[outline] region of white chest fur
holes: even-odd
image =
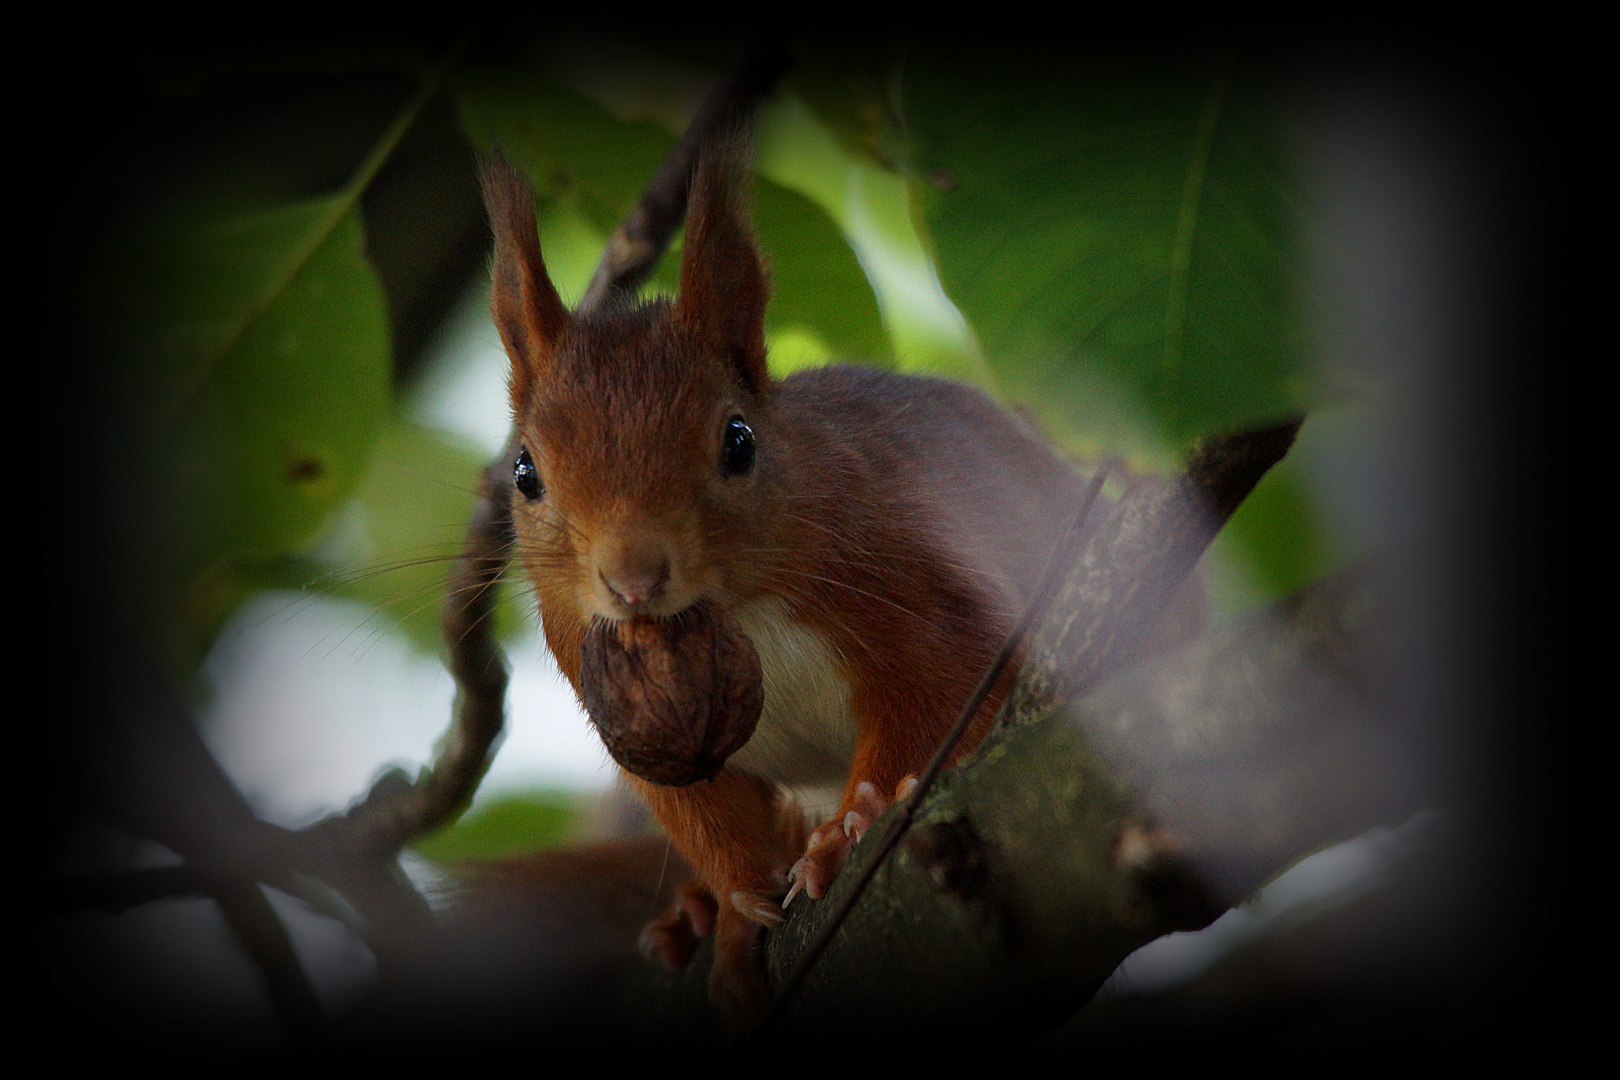
[[[850,689],[833,649],[821,635],[792,620],[781,602],[767,599],[736,610],[736,617],[758,652],[762,667],[765,699],[761,718],[749,742],[729,758],[728,765],[788,787],[809,788],[842,785],[849,768],[855,746],[856,726],[849,709]]]

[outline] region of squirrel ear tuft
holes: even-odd
[[[745,136],[740,132],[719,142],[698,164],[691,191],[676,313],[679,320],[735,363],[739,374],[749,389],[762,392],[768,382],[764,322],[769,290],[767,273],[750,227],[748,191],[750,154]]]
[[[550,280],[540,252],[532,187],[524,176],[506,160],[498,146],[480,160],[481,186],[495,242],[492,271],[492,315],[512,365],[510,386],[514,411],[522,412],[535,384],[549,375],[560,339],[572,320]]]

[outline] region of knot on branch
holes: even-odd
[[[1134,816],[1122,821],[1111,851],[1112,868],[1125,875],[1130,891],[1119,901],[1117,914],[1122,925],[1131,928],[1154,926],[1161,932],[1195,931],[1211,924],[1225,909],[1204,884],[1193,865],[1178,852],[1167,833],[1147,820]]]
[[[905,842],[907,852],[923,871],[930,883],[938,890],[965,902],[977,900],[986,892],[989,877],[987,856],[982,838],[968,818],[955,818],[918,827],[909,834]]]

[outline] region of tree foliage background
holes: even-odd
[[[1491,662],[1527,596],[1482,587],[1505,562],[1534,576],[1497,506],[1543,449],[1485,439],[1506,414],[1532,428],[1541,383],[1524,373],[1520,315],[1541,313],[1525,281],[1502,270],[1531,229],[1517,204],[1524,133],[1497,85],[1450,51],[1437,71],[1372,55],[1134,40],[1059,52],[1029,40],[960,39],[798,42],[796,64],[762,118],[755,218],[775,283],[767,330],[777,372],[840,358],[970,380],[1032,415],[1067,453],[1163,469],[1199,434],[1309,410],[1300,448],[1264,482],[1222,535],[1210,573],[1225,614],[1285,595],[1374,550],[1405,544],[1432,571],[1435,614],[1456,654],[1436,685],[1457,771],[1493,793],[1504,747],[1522,751],[1533,819],[1556,813],[1540,794],[1549,744],[1490,714]],[[146,650],[177,684],[190,690],[217,631],[244,600],[267,587],[315,587],[368,603],[421,650],[438,650],[438,600],[484,455],[412,414],[430,341],[484,271],[487,248],[473,157],[496,143],[536,181],[544,254],[565,298],[579,296],[609,233],[630,208],[736,42],[696,35],[557,36],[534,24],[496,24],[452,36],[336,34],[241,45],[140,35],[113,49],[47,138],[63,171],[46,277],[51,357],[63,357],[56,421],[71,447],[45,532],[79,589],[47,579],[35,607],[83,674],[68,722],[44,733],[32,865],[47,869],[95,809],[78,756],[113,688],[94,680],[98,650]],[[1358,137],[1419,194],[1395,209],[1420,219],[1392,222],[1354,201]],[[489,836],[465,829],[433,840],[437,856],[485,850]],[[1479,805],[1515,860],[1513,817],[1488,798]],[[511,633],[533,616],[514,587],[501,615]],[[1540,640],[1516,645],[1513,672],[1532,679]],[[905,292],[934,272],[947,303]],[[1502,861],[1493,880],[1509,890],[1524,865]],[[673,258],[647,288],[673,288]],[[1505,382],[1520,400],[1499,411]]]

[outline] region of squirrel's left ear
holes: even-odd
[[[746,154],[737,140],[706,156],[697,170],[690,197],[679,294],[675,310],[679,320],[734,362],[747,388],[762,393],[768,381],[764,326],[770,284],[748,221]]]
[[[550,374],[560,339],[572,320],[548,275],[539,249],[533,191],[527,180],[504,158],[498,147],[481,161],[481,184],[495,241],[492,290],[492,315],[512,365],[510,388],[514,411],[521,414],[534,386]]]

